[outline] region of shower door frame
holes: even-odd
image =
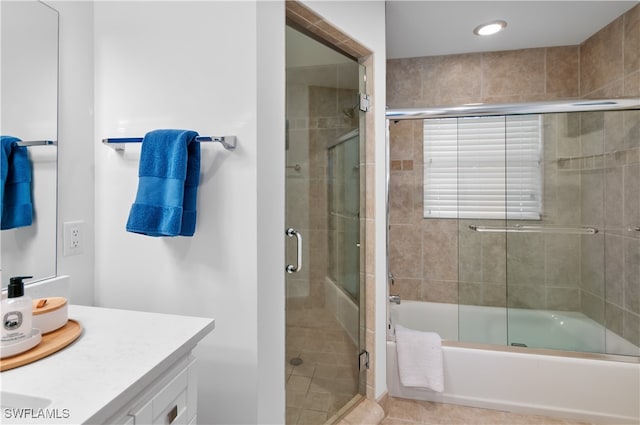
[[[365,365],[362,359],[376,358],[376,319],[375,315],[376,273],[376,252],[374,240],[376,222],[374,215],[376,199],[372,196],[364,196],[362,200],[360,222],[361,240],[367,240],[368,244],[362,244],[360,251],[360,265],[361,283],[364,287],[364,294],[370,294],[361,300],[360,345],[366,354],[360,358],[362,370],[360,385],[360,394],[371,400],[376,400],[376,387],[380,381],[375,379],[376,367],[367,361]],[[354,58],[363,68],[366,75],[374,75],[375,70],[373,52],[297,0],[286,1],[286,23],[291,26],[305,29],[306,34],[325,44]],[[363,154],[360,159],[361,165],[361,190],[363,194],[370,191],[375,179],[376,168],[375,161],[375,123],[373,110],[366,113],[361,113],[360,129],[365,138],[361,141]],[[343,414],[360,401],[354,399],[340,410],[336,416]],[[374,86],[368,83],[367,92],[369,101],[375,97]]]

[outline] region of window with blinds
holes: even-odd
[[[541,115],[510,116],[430,119],[424,120],[424,218],[520,219],[540,220],[542,204],[542,175],[541,162],[542,142]]]

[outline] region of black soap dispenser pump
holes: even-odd
[[[17,276],[10,278],[10,282],[8,286],[7,298],[0,303],[0,316],[2,320],[1,336],[0,341],[3,344],[11,344],[31,337],[32,331],[32,301],[30,297],[24,295],[24,279],[32,278],[32,276]]]
[[[24,284],[23,279],[30,279],[34,276],[16,276],[10,278],[10,282],[8,286],[8,298],[16,298],[24,296]]]

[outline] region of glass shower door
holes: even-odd
[[[430,141],[425,146],[425,175],[437,183],[428,198],[436,205],[445,205],[446,218],[457,218],[458,241],[459,337],[461,341],[569,351],[636,356],[640,355],[640,222],[640,110],[620,110],[435,119],[425,127],[425,140]]]
[[[640,164],[639,111],[595,111],[585,112],[546,114],[539,116],[541,149],[539,174],[542,182],[539,219],[531,220],[510,220],[508,226],[526,225],[530,227],[527,232],[509,234],[507,242],[507,281],[509,341],[511,345],[525,345],[529,347],[635,356],[640,355],[640,305],[639,301],[640,263],[637,225],[640,209],[638,190],[640,178]],[[507,119],[507,167],[518,168],[518,154],[509,146],[518,146],[519,131]],[[507,180],[507,187],[515,188],[518,182]]]
[[[604,145],[602,127],[604,112],[590,113],[566,113],[523,116],[508,116],[506,122],[507,169],[511,171],[506,183],[507,204],[513,208],[506,227],[516,231],[507,234],[507,293],[509,345],[515,346],[586,352],[605,352],[605,329],[594,317],[604,317],[604,303],[600,294],[604,294],[604,224],[603,205],[604,161],[597,165],[592,161],[596,158],[602,159]],[[588,335],[582,330],[591,328]]]
[[[459,339],[463,341],[546,349],[636,356],[640,354],[639,312],[640,250],[639,222],[640,150],[639,134],[640,112],[634,111],[604,111],[442,119],[437,130],[451,136],[451,148],[441,148],[442,152],[455,147],[455,160],[443,170],[456,170],[445,183],[456,188],[458,229],[459,319]],[[455,132],[445,131],[447,126],[455,126]]]
[[[504,206],[505,196],[505,150],[504,117],[470,117],[466,118],[450,118],[456,127],[455,144],[457,163],[451,164],[456,173],[452,185],[457,188],[458,247],[459,313],[459,341],[503,345],[507,342],[505,254],[506,234],[496,230],[506,227]]]
[[[360,158],[362,132],[358,98],[361,68],[356,61],[330,49],[288,26],[287,31],[286,109],[287,127],[286,150],[286,225],[302,236],[302,267],[298,272],[286,274],[286,410],[287,424],[323,424],[365,388],[359,367],[358,356],[364,335],[362,331],[364,312],[363,275],[360,271],[362,236],[360,230],[361,187]],[[291,237],[287,242],[286,258],[289,264],[296,265],[296,242]],[[304,62],[310,50],[323,52],[319,57],[332,58],[322,64]],[[294,53],[301,48],[300,56]]]
[[[338,139],[336,144],[329,148],[328,172],[329,178],[329,262],[328,275],[349,297],[357,303],[360,298],[360,205],[360,156],[359,129],[347,133]]]

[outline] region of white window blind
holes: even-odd
[[[521,219],[541,219],[542,181],[540,160],[542,145],[540,115],[429,119],[424,120],[424,218]]]

